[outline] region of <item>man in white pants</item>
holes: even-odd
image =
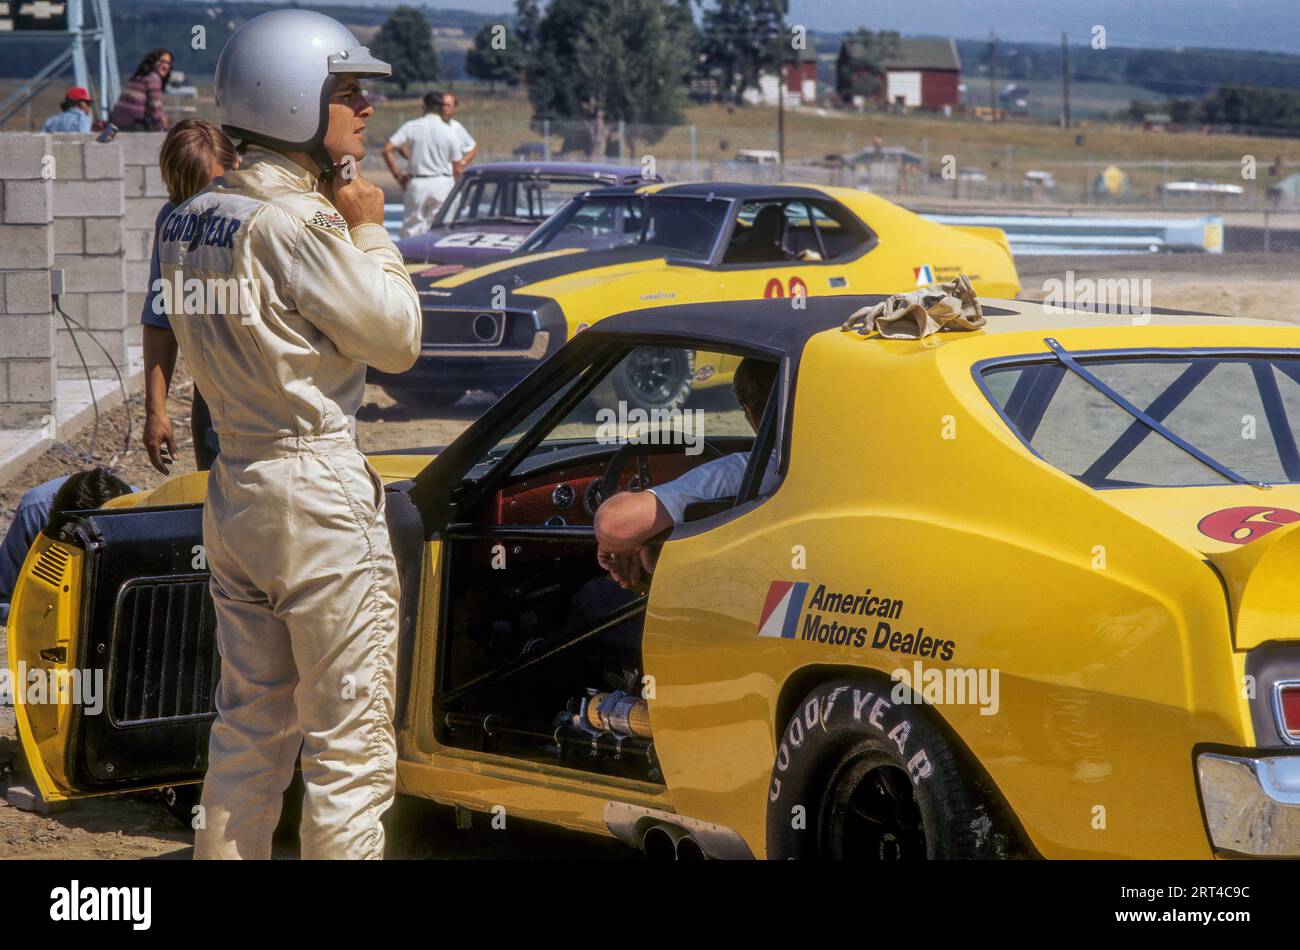
[[[396,778],[394,706],[400,584],[385,518],[384,485],[356,447],[352,426],[364,392],[366,365],[397,373],[412,366],[420,350],[420,301],[383,223],[383,193],[360,175],[365,122],[373,113],[358,80],[391,72],[335,20],[307,10],[277,10],[249,20],[232,35],[218,59],[215,87],[223,128],[243,150],[242,166],[174,209],[159,233],[159,267],[168,287],[239,284],[239,306],[210,312],[165,294],[169,319],[194,378],[207,399],[223,451],[209,473],[203,530],[222,666],[194,853],[197,858],[268,858],[285,788],[300,758],[305,787],[300,839],[303,858],[381,858],[385,842],[380,818],[394,798]]]
[[[462,124],[452,117],[458,108],[454,93],[434,91],[424,97],[425,115],[403,124],[384,146],[383,155],[391,173],[404,190],[404,212],[401,236],[405,238],[428,231],[436,214],[451,191],[457,179],[476,153],[476,143]],[[407,160],[407,170],[403,173],[394,158],[395,152]]]

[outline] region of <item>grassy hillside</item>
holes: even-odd
[[[1013,180],[1029,169],[1049,169],[1061,183],[1079,184],[1087,175],[1090,158],[1094,174],[1113,161],[1126,166],[1134,189],[1149,189],[1163,179],[1162,161],[1170,161],[1169,178],[1205,178],[1241,182],[1240,165],[1243,155],[1256,155],[1260,184],[1266,184],[1266,167],[1278,157],[1290,171],[1300,167],[1300,140],[1248,136],[1150,133],[1109,121],[1085,120],[1068,133],[1052,123],[1024,116],[994,125],[963,118],[799,110],[786,112],[787,161],[795,163],[821,160],[825,155],[866,149],[878,137],[885,146],[901,146],[928,155],[931,171],[937,171],[942,157],[951,153],[959,167],[979,166],[996,182],[1004,179],[1006,151],[1010,146]],[[662,160],[691,158],[689,124],[696,125],[696,157],[701,161],[729,160],[740,148],[773,148],[776,144],[776,109],[709,105],[688,108],[686,125],[671,129],[655,144],[637,143],[637,155],[649,153]],[[538,141],[541,136],[530,127],[531,112],[525,97],[517,92],[492,95],[477,85],[460,83],[461,118],[479,141],[481,156],[509,156],[519,143]],[[414,97],[382,100],[367,130],[375,152],[402,121],[421,113],[419,99]],[[58,93],[50,89],[32,112],[34,124],[57,107]],[[201,88],[196,114],[216,119],[208,88]],[[559,155],[562,141],[557,128],[551,139],[553,153]],[[21,114],[4,127],[10,131],[24,128]],[[1075,135],[1084,135],[1084,145],[1075,145]]]

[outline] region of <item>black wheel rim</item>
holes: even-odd
[[[858,757],[842,763],[829,783],[821,814],[819,838],[823,855],[838,860],[894,861],[924,860],[928,854],[924,823],[911,781],[903,769],[874,757]]]
[[[649,404],[667,403],[675,396],[678,384],[677,351],[667,348],[643,348],[636,349],[627,357],[626,376],[636,394]]]

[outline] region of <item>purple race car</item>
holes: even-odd
[[[512,252],[526,236],[571,198],[595,188],[619,185],[641,185],[660,178],[643,178],[640,166],[631,165],[561,162],[514,162],[477,165],[466,170],[442,206],[429,232],[401,240],[398,246],[407,264],[430,264],[437,268],[423,273],[437,278],[499,259]]]

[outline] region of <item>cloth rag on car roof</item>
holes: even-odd
[[[842,331],[855,330],[863,336],[877,331],[882,338],[915,340],[946,330],[977,330],[987,323],[968,276],[963,274],[948,283],[903,294],[896,294],[877,304],[857,310],[841,326]]]

